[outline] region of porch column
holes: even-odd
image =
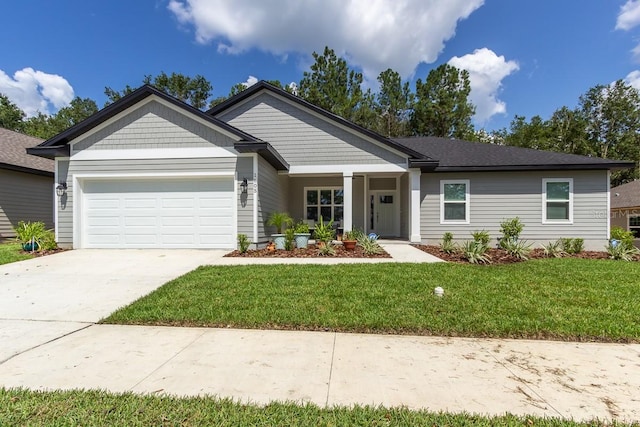
[[[343,207],[344,211],[343,222],[343,230],[344,232],[352,230],[353,224],[353,172],[343,172]]]
[[[409,169],[410,211],[410,241],[414,243],[421,243],[421,236],[420,203],[420,194],[421,190],[420,187],[421,173],[420,169]]]

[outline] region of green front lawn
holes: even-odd
[[[21,252],[21,245],[17,243],[0,243],[0,265],[10,263],[27,259],[33,258],[33,256],[25,253]]]
[[[100,391],[78,391],[32,392],[24,390],[7,390],[0,387],[0,426],[205,426],[409,426],[562,426],[603,426],[609,424],[602,422],[580,423],[556,418],[520,417],[509,415],[490,417],[462,414],[437,413],[399,408],[390,409],[366,406],[323,408],[310,404],[302,406],[291,403],[274,403],[264,406],[238,404],[228,399],[217,399],[209,397],[185,398],[127,394],[113,394]]]
[[[129,306],[117,311],[103,322],[110,323],[319,330],[457,336],[532,338],[634,342],[640,342],[640,264],[604,260],[546,259],[501,266],[484,266],[445,264],[347,264],[330,266],[300,265],[201,267],[171,282]],[[437,286],[442,286],[446,295],[442,298],[435,297],[432,290]]]

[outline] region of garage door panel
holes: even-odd
[[[84,183],[83,214],[83,247],[178,248],[206,247],[211,248],[235,248],[235,215],[234,180],[229,178],[210,179],[114,180],[89,181]]]

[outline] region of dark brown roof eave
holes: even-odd
[[[477,172],[500,171],[542,171],[583,170],[613,170],[611,171],[633,168],[636,164],[632,162],[613,162],[611,163],[572,164],[522,165],[500,165],[478,166],[438,166],[432,171],[437,172]]]
[[[36,169],[25,167],[4,163],[0,163],[0,169],[10,170],[19,172],[48,177],[53,177],[54,173],[52,172]]]
[[[241,141],[234,144],[234,148],[241,153],[257,153],[261,156],[277,170],[280,171],[284,171],[289,170],[289,165],[273,146],[266,142],[261,142]]]
[[[39,146],[28,148],[26,150],[28,154],[45,158],[51,159],[55,159],[55,157],[70,157],[70,149],[69,145],[63,145],[61,146]]]

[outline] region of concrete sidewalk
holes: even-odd
[[[116,392],[166,393],[178,395],[215,395],[245,402],[265,403],[273,400],[311,402],[322,406],[362,404],[423,408],[434,411],[469,412],[495,415],[508,413],[572,418],[576,420],[602,419],[640,421],[640,345],[634,345],[373,335],[312,332],[92,325],[15,356],[0,364],[0,386],[38,389],[100,388]]]

